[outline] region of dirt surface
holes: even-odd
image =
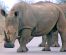
[[[41,37],[35,37],[35,38],[33,38],[33,40],[31,40],[31,42],[27,44],[28,49],[30,50],[28,52],[25,52],[25,53],[17,53],[17,48],[19,47],[19,44],[17,40],[15,41],[15,48],[5,48],[3,46],[4,41],[2,41],[2,43],[0,43],[2,45],[0,46],[0,55],[66,55],[66,52],[59,52],[61,47],[51,47],[51,51],[41,51],[43,48],[42,47],[38,47],[38,46],[41,43]],[[61,46],[61,41],[59,40],[59,44],[60,44],[60,46]],[[59,38],[59,39],[61,39]],[[39,40],[37,41],[37,40]]]

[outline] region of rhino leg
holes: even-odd
[[[58,31],[54,31],[56,32],[51,32],[51,34],[49,38],[50,40],[49,39],[50,43],[50,46],[53,47],[60,47],[59,43],[58,42]],[[46,44],[47,40],[47,36],[45,35],[43,36],[42,37],[42,43],[38,46],[40,47],[44,47],[48,44]]]
[[[57,30],[58,30],[61,37],[62,43],[62,47],[60,51],[62,52],[66,52],[66,20],[64,15],[63,17],[63,13],[59,15],[61,16],[60,17],[57,24]]]
[[[47,44],[43,50],[41,51],[51,51],[50,48],[50,38],[51,34],[49,34],[51,33],[47,34]]]
[[[60,51],[62,52],[66,52],[66,33],[65,35],[66,31],[65,33],[60,33],[62,42],[62,47]]]
[[[51,47],[60,47],[59,43],[58,42],[58,31],[56,31],[52,33],[52,40]]]
[[[62,47],[60,51],[61,52],[66,52],[66,32],[60,32],[62,43]]]
[[[45,47],[47,44],[46,45],[47,39],[46,35],[43,35],[42,38],[42,43],[38,46],[41,47]]]
[[[17,52],[24,52],[28,51],[28,47],[27,49],[26,44],[32,39],[31,34],[31,29],[25,29],[21,32],[20,37],[22,38],[19,39],[20,45],[20,46],[17,50]]]

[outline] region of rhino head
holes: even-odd
[[[15,14],[15,16],[14,17],[6,15],[5,11],[3,10],[1,10],[1,13],[4,17],[5,15],[5,27],[4,36],[5,34],[4,42],[5,40],[4,47],[7,48],[13,48],[14,47],[14,43],[17,37],[15,36],[17,36],[16,31],[18,27],[17,28],[18,24],[16,23],[17,21],[17,19],[15,19],[17,15],[16,11]]]

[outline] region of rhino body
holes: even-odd
[[[58,31],[56,31],[55,32],[50,34],[49,42],[50,42],[50,45],[51,47],[60,47],[59,43],[58,43]],[[42,36],[42,43],[39,45],[39,47],[44,47],[48,45],[46,43],[47,42],[47,36],[46,35],[45,36]],[[46,2],[40,1],[36,3],[32,3],[33,5],[40,4],[40,5],[44,5],[45,3],[52,3],[52,2],[48,2],[47,0]],[[64,4],[61,6],[61,4],[58,4],[58,6],[61,8],[61,7],[64,9],[65,6],[65,4]],[[64,5],[64,7],[62,7]],[[52,30],[51,32],[53,32]],[[64,10],[63,11],[64,12]],[[55,29],[56,29],[56,28]]]
[[[56,5],[52,3],[45,3],[44,5],[38,4],[33,5],[25,3],[26,2],[22,2],[18,3],[15,5],[14,6],[11,10],[6,18],[5,22],[6,24],[6,28],[5,33],[6,31],[5,35],[6,33],[5,38],[7,39],[6,42],[7,43],[10,41],[13,45],[16,38],[17,33],[20,37],[21,38],[18,38],[20,45],[20,46],[17,50],[17,52],[26,52],[28,50],[26,46],[26,45],[33,37],[38,36],[42,36],[47,35],[48,39],[48,43],[47,41],[48,45],[42,50],[45,51],[49,51],[50,50],[50,46],[49,39],[52,32],[53,34],[56,30],[57,29],[61,36],[62,40],[62,47],[60,51],[66,51],[66,20],[64,14],[60,8]]]
[[[59,47],[60,46],[58,42],[58,31],[54,31],[56,32],[52,33],[49,39],[50,39],[50,46],[53,47]],[[55,4],[58,5],[60,8],[60,10],[61,8],[64,13],[65,17],[66,17],[66,3],[62,4]],[[43,47],[47,45],[47,43],[46,45],[47,39],[46,34],[43,38],[42,36],[42,43],[38,46]],[[32,3],[35,4],[42,4],[42,5],[46,3],[53,3],[51,2],[46,1],[48,2],[46,2],[40,1],[36,3]]]

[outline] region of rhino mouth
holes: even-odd
[[[14,48],[14,44],[13,44],[10,42],[7,43],[6,41],[4,44],[5,49],[6,48]]]
[[[5,43],[4,41],[4,47],[7,48],[14,48],[14,44],[10,41],[10,37],[8,40],[6,32],[4,30],[5,40],[4,38]]]

